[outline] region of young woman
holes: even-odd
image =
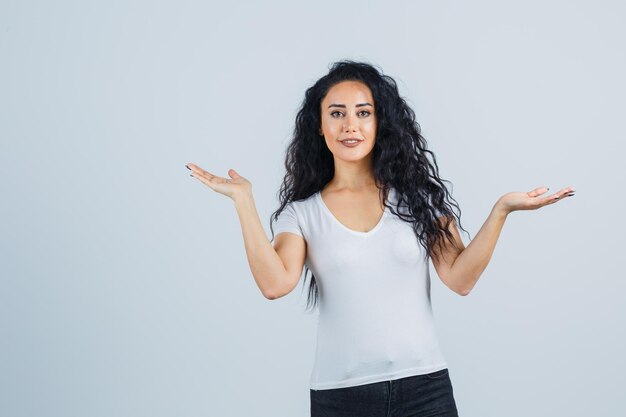
[[[399,94],[395,80],[365,62],[343,61],[333,64],[328,73],[307,90],[297,117],[293,138],[288,147],[285,166],[287,170],[280,192],[280,208],[273,214],[277,235],[270,220],[273,244],[266,236],[255,207],[251,183],[231,168],[228,178],[219,177],[190,162],[191,175],[217,192],[232,198],[240,220],[249,264],[256,283],[265,297],[275,299],[290,293],[300,280],[304,268],[312,273],[308,295],[319,308],[318,334],[314,369],[310,381],[311,416],[458,416],[446,362],[440,351],[431,309],[428,259],[432,259],[437,274],[446,286],[461,296],[469,294],[489,261],[507,215],[516,210],[533,210],[573,195],[571,186],[549,196],[541,196],[549,190],[543,186],[528,192],[509,192],[498,199],[477,235],[466,248],[459,236],[460,210],[439,176],[435,155],[428,149],[412,110]]]

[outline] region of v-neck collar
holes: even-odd
[[[369,236],[373,234],[382,227],[385,219],[388,215],[388,208],[385,206],[383,213],[378,222],[371,230],[367,232],[357,231],[349,228],[339,221],[337,218],[328,207],[324,201],[321,195],[321,190],[317,192],[316,198],[322,208],[332,219],[336,223],[342,228],[352,234],[365,237]],[[389,201],[394,190],[390,188],[388,199]]]

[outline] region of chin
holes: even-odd
[[[365,153],[357,155],[339,155],[335,154],[334,156],[335,160],[339,160],[347,162],[356,162],[368,159],[370,155],[371,151],[370,153]]]

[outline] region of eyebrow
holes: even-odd
[[[346,108],[346,105],[340,104],[331,104],[327,107],[329,108],[333,107]],[[373,107],[370,103],[359,103],[361,104],[357,104],[356,107],[370,106]]]

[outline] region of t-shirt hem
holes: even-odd
[[[317,383],[310,383],[308,387],[312,390],[319,390],[350,387],[385,381],[398,379],[411,376],[421,375],[438,371],[447,368],[447,362],[443,362],[436,365],[431,365],[427,367],[412,368],[385,374],[374,375],[331,382]]]

